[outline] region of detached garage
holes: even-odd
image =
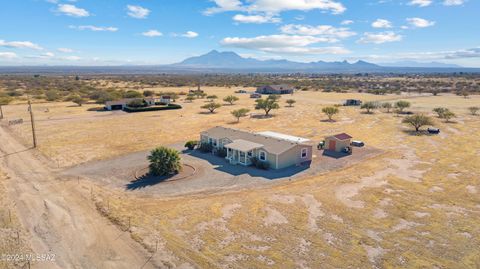
[[[338,152],[342,152],[346,147],[350,147],[352,137],[349,135],[345,133],[341,133],[333,136],[326,137],[325,140],[325,149],[328,150]]]

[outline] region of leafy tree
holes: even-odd
[[[322,110],[323,113],[326,114],[329,119],[329,121],[332,121],[332,119],[334,115],[339,113],[339,109],[336,107],[324,107]]]
[[[461,94],[465,99],[468,98],[469,94],[469,92],[467,91],[462,91]]]
[[[478,111],[480,111],[480,107],[469,107],[468,110],[470,111],[471,115],[475,115],[473,116],[477,115]]]
[[[131,101],[127,104],[130,107],[134,108],[145,107],[147,106],[147,102],[146,104],[145,100],[141,99],[135,99]]]
[[[185,145],[185,147],[189,149],[189,150],[193,150],[199,143],[198,141],[190,140],[192,141],[187,141]]]
[[[369,101],[370,102],[366,102],[361,105],[361,109],[365,109],[368,114],[372,113],[373,110],[377,109],[379,105],[377,104],[379,103],[375,102]]]
[[[445,109],[447,110],[443,112],[441,117],[443,120],[444,118],[446,122],[450,122],[450,119],[454,118],[456,115],[451,111],[447,109]]]
[[[76,95],[72,97],[71,101],[81,107],[82,105],[86,103],[87,100],[78,95]]]
[[[192,102],[196,99],[194,95],[188,95],[185,99],[185,101]]]
[[[237,100],[238,102],[239,98],[233,95],[228,95],[230,96],[227,96],[222,100],[230,104],[231,105],[233,105]]]
[[[406,124],[408,124],[414,127],[416,132],[418,132],[421,127],[424,126],[429,125],[433,125],[433,122],[431,118],[423,114],[416,114],[414,115],[408,116],[404,118],[402,122]]]
[[[57,91],[55,90],[50,90],[45,93],[46,99],[48,101],[55,101],[59,99],[60,97]]]
[[[149,169],[151,175],[158,176],[164,176],[171,175],[177,173],[182,170],[181,159],[178,151],[168,148],[164,147],[160,147],[151,151],[150,155],[147,157],[150,162]]]
[[[13,101],[14,100],[10,97],[6,96],[7,97],[0,97],[0,119],[3,119],[4,115],[3,116],[3,111],[2,106],[3,106],[7,105]]]
[[[397,111],[399,114],[403,113],[403,112],[405,109],[410,107],[411,106],[410,102],[401,100],[395,103],[395,107]]]
[[[391,108],[392,110],[393,105],[391,103],[388,102],[382,103],[381,107],[385,109],[387,113],[390,113]]]
[[[207,98],[210,102],[212,102],[216,99],[218,99],[218,96],[214,95],[208,95]]]
[[[216,103],[212,101],[213,102],[210,102],[206,104],[201,107],[203,109],[209,110],[211,112],[209,113],[214,113],[214,111],[222,106],[221,104]]]
[[[143,96],[145,97],[149,97],[154,96],[155,92],[150,90],[146,90],[143,92]]]
[[[296,101],[292,99],[288,99],[287,101],[286,99],[286,103],[287,103],[289,107],[292,107],[294,103],[295,105]]]
[[[172,102],[177,102],[175,101],[179,98],[179,94],[175,93],[169,93],[169,95],[172,100]]]
[[[96,102],[100,104],[104,103],[108,101],[112,101],[116,99],[116,98],[113,93],[103,91],[99,93],[97,98],[93,98],[91,99],[96,99]]]
[[[275,109],[279,109],[280,107],[278,103],[278,99],[273,95],[271,95],[266,99],[257,99],[256,102],[255,109],[260,110],[264,110],[265,112],[265,116],[268,116],[271,110]]]
[[[248,112],[251,110],[244,108],[236,110],[235,110],[230,113],[233,115],[236,119],[237,117],[237,122],[239,122],[241,117],[246,117]]]
[[[438,108],[434,108],[433,111],[434,112],[438,114],[436,115],[440,118],[442,118],[442,115],[449,109],[442,107],[436,107]]]
[[[125,98],[141,98],[142,96],[142,94],[140,92],[132,90],[125,92],[123,96]]]

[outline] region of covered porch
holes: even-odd
[[[264,145],[244,140],[239,139],[223,146],[227,149],[227,154],[226,158],[230,163],[235,165],[238,164],[242,165],[247,166],[252,164],[251,159],[256,156],[256,150],[262,148]]]

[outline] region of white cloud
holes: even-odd
[[[447,51],[442,51],[420,52],[416,52],[400,53],[384,55],[370,55],[358,56],[362,59],[385,60],[421,60],[425,61],[438,60],[446,60],[461,59],[476,58],[480,58],[480,47],[476,48]]]
[[[118,31],[118,28],[114,27],[106,27],[89,25],[73,26],[72,25],[68,27],[72,29],[83,30],[99,31],[103,31],[114,32]]]
[[[429,6],[434,2],[431,0],[412,0],[407,4],[410,5],[414,6],[425,7]]]
[[[271,15],[248,15],[238,14],[233,17],[234,22],[235,21],[241,23],[253,23],[257,24],[270,23],[277,23],[281,22],[281,18],[275,17]]]
[[[429,21],[425,19],[419,18],[407,18],[407,21],[412,27],[417,28],[424,28],[429,27],[435,25],[435,22],[433,21]]]
[[[128,12],[127,14],[131,17],[139,19],[145,19],[150,14],[150,10],[146,8],[139,6],[131,5],[127,5]]]
[[[377,28],[392,28],[393,26],[391,22],[385,19],[378,19],[372,23],[372,27]]]
[[[329,42],[336,42],[340,39],[344,39],[356,35],[356,33],[349,30],[349,28],[338,28],[328,25],[320,25],[316,26],[304,25],[298,25],[290,24],[281,27],[281,31],[286,34],[296,35],[319,36],[329,39]]]
[[[341,25],[349,25],[354,23],[354,21],[352,20],[345,20],[341,22]]]
[[[163,35],[162,33],[156,30],[148,30],[150,31],[143,32],[142,35],[148,37],[158,37]]]
[[[250,0],[246,1],[234,0],[213,0],[216,4],[216,6],[206,10],[204,14],[210,15],[216,13],[228,11],[244,11],[256,13],[274,13],[276,14],[285,11],[295,10],[302,11],[307,11],[316,9],[328,11],[334,14],[342,14],[346,9],[342,3],[331,0],[294,0],[296,1],[288,0]]]
[[[296,54],[342,54],[349,53],[349,51],[341,47],[310,47],[310,45],[323,42],[330,42],[328,38],[321,37],[294,35],[270,35],[268,36],[259,36],[251,38],[230,37],[224,38],[221,42],[222,45],[227,46],[273,53]]]
[[[0,40],[0,47],[17,48],[25,48],[37,50],[42,50],[43,48],[36,44],[29,41],[13,41],[7,42],[9,41]]]
[[[47,52],[41,55],[44,55],[46,57],[54,57],[55,55],[55,54],[51,52]]]
[[[17,54],[12,52],[0,52],[0,59],[11,59],[18,58]]]
[[[90,14],[87,10],[80,8],[76,7],[75,5],[67,4],[59,4],[58,7],[58,11],[68,16],[77,17],[86,17],[90,16]]]
[[[445,0],[443,3],[443,5],[448,6],[454,6],[463,5],[465,2],[465,0]]]
[[[74,61],[78,61],[82,59],[81,57],[77,56],[65,56],[63,57],[57,58],[61,60]]]
[[[369,43],[380,44],[384,43],[391,42],[401,41],[403,37],[402,36],[390,31],[389,32],[375,33],[364,33],[363,37],[359,40],[358,39],[358,43]]]
[[[74,50],[69,48],[59,48],[57,49],[59,52],[66,53],[70,53],[74,52]]]
[[[183,37],[190,38],[195,38],[199,36],[199,34],[195,32],[191,31],[187,31],[186,33],[182,34]]]

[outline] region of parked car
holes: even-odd
[[[350,147],[347,147],[343,148],[342,152],[344,153],[351,154],[352,154],[352,148]]]
[[[430,134],[438,134],[440,133],[440,129],[438,128],[431,128],[431,127],[427,129]]]
[[[366,146],[364,145],[366,144],[362,141],[354,140],[351,142],[351,146],[360,147]]]

